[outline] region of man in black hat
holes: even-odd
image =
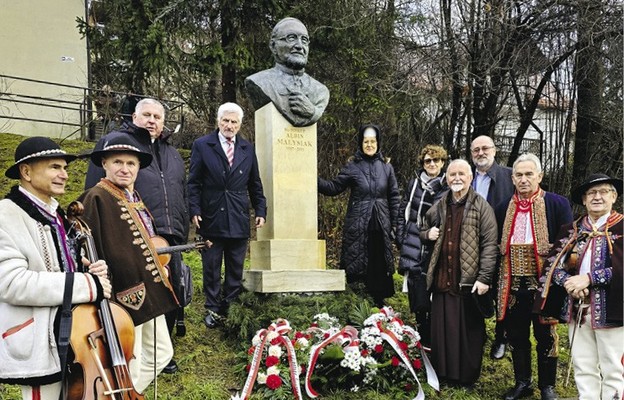
[[[59,309],[67,295],[72,304],[98,302],[111,296],[111,286],[107,277],[108,267],[101,259],[90,264],[85,258],[81,260],[83,265],[88,267],[88,272],[81,273],[76,252],[66,234],[69,225],[55,197],[63,194],[68,177],[67,166],[76,156],[68,154],[49,138],[41,137],[32,137],[22,141],[15,150],[15,164],[5,171],[6,177],[20,181],[0,203],[0,334],[0,383],[19,384],[22,388],[22,399],[58,400],[61,392],[62,362],[62,336],[59,332]]]
[[[186,172],[185,162],[171,142],[172,132],[165,128],[166,111],[162,103],[152,98],[145,98],[133,103],[132,121],[127,121],[118,129],[101,138],[95,146],[94,151],[101,150],[105,142],[118,135],[128,135],[135,139],[140,150],[152,154],[154,160],[146,167],[140,169],[134,186],[142,197],[154,220],[156,233],[172,245],[179,245],[187,242],[190,220],[187,207]],[[184,298],[184,291],[182,283],[182,257],[180,253],[173,253],[168,264],[171,274],[170,279],[178,298]],[[184,320],[184,308],[181,307],[165,315],[170,334],[175,327],[178,336],[183,336],[186,331]],[[85,190],[94,186],[106,175],[102,169],[90,162],[85,181]],[[176,372],[178,368],[173,358],[163,372],[170,373]]]
[[[135,325],[134,359],[130,360],[129,367],[135,390],[141,393],[147,388],[154,378],[169,362],[174,354],[164,315],[179,306],[166,272],[158,258],[157,252],[150,238],[155,235],[154,221],[134,186],[140,169],[148,167],[152,161],[152,155],[139,149],[137,142],[128,134],[112,135],[104,143],[102,149],[91,154],[93,164],[104,169],[106,177],[79,197],[85,208],[84,220],[90,225],[98,254],[107,260],[111,267],[114,299],[129,312]]]
[[[587,213],[572,223],[562,227],[546,265],[545,285],[537,304],[537,312],[552,310],[561,314],[552,316],[568,322],[572,360],[575,372],[575,379],[580,399],[621,399],[624,392],[624,367],[622,363],[624,338],[623,315],[623,215],[613,210],[613,204],[622,193],[623,181],[603,174],[592,174],[578,187],[572,191],[571,198],[574,203],[585,206]],[[563,306],[556,300],[562,298],[556,294],[564,292]]]
[[[512,354],[515,384],[505,395],[505,400],[514,400],[533,395],[531,364],[532,346],[530,339],[530,327],[533,326],[533,335],[536,341],[538,384],[542,400],[553,400],[557,398],[555,387],[556,383],[558,352],[556,327],[557,319],[546,319],[531,313],[537,292],[541,285],[540,279],[542,275],[544,258],[548,255],[559,229],[563,224],[570,223],[573,219],[570,203],[566,198],[555,193],[547,192],[540,188],[543,172],[539,158],[535,154],[527,153],[517,157],[512,169],[512,178],[515,188],[515,193],[508,201],[500,203],[495,209],[499,231],[501,252],[497,298],[497,319],[504,322]]]

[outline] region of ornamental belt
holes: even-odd
[[[537,266],[535,261],[534,244],[512,244],[510,247],[510,253],[511,275],[517,277],[535,277],[537,274]]]

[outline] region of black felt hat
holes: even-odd
[[[104,144],[102,149],[91,153],[90,157],[92,162],[98,167],[102,167],[102,158],[111,153],[131,153],[136,155],[139,159],[141,169],[142,169],[150,165],[153,157],[150,153],[140,150],[136,141],[129,135],[124,133],[122,134],[114,135],[107,139]]]
[[[12,179],[20,179],[19,166],[22,163],[30,160],[46,158],[63,158],[68,163],[76,159],[76,155],[66,153],[56,142],[49,138],[36,136],[37,137],[30,137],[22,141],[17,147],[15,151],[15,164],[8,168],[5,172],[5,176]]]
[[[595,186],[601,184],[610,184],[614,186],[618,194],[618,196],[622,194],[623,186],[623,181],[620,179],[612,178],[607,175],[603,174],[592,174],[587,177],[587,179],[580,185],[571,191],[571,198],[574,203],[581,205],[583,205],[582,197],[590,187]]]

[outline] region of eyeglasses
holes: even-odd
[[[480,151],[483,151],[484,153],[491,149],[495,148],[495,146],[481,146],[483,147],[478,147],[471,149],[471,152],[474,154],[479,154]]]
[[[600,194],[602,198],[614,190],[612,189],[602,189],[598,190],[591,190],[586,192],[585,195],[590,198],[592,198],[596,197],[597,194]]]
[[[425,159],[423,160],[423,164],[436,163],[440,162],[441,160],[441,158],[428,158],[430,159]]]
[[[277,40],[285,41],[286,43],[291,44],[295,44],[298,40],[304,45],[309,45],[309,37],[306,35],[287,34],[289,35],[277,38]]]

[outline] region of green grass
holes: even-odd
[[[241,390],[246,377],[236,371],[237,354],[248,348],[250,336],[258,329],[266,327],[270,320],[280,317],[287,318],[295,328],[302,328],[303,322],[309,322],[316,313],[326,311],[344,321],[367,301],[350,291],[339,294],[321,294],[310,296],[257,295],[245,292],[241,298],[241,303],[233,306],[225,328],[207,330],[203,324],[203,296],[201,290],[201,262],[198,253],[191,252],[184,255],[184,260],[192,267],[195,292],[193,302],[186,309],[186,319],[187,333],[185,337],[174,337],[175,357],[180,368],[178,373],[171,375],[161,374],[158,378],[158,398],[163,400],[170,399],[227,400],[231,394]],[[463,389],[445,388],[437,395],[423,382],[427,398],[467,400],[498,399],[513,383],[513,373],[510,354],[500,361],[491,361],[487,355],[491,344],[489,338],[486,346],[481,377],[474,392],[467,392]],[[15,135],[0,134],[0,171],[0,193],[4,196],[14,182],[5,178],[3,173],[13,162],[13,150],[23,138]],[[567,326],[559,326],[560,352],[557,390],[561,399],[576,397],[573,378],[568,388],[563,386],[568,358]],[[87,164],[84,160],[70,164],[70,181],[67,192],[60,200],[64,207],[81,193]],[[397,393],[378,393],[373,390],[355,393],[323,393],[323,399],[336,400],[394,400],[408,397]],[[398,293],[388,301],[394,309],[400,312],[407,323],[413,324],[413,316],[407,312],[407,300],[404,294]],[[21,399],[19,387],[0,384],[0,399],[12,400]],[[68,140],[62,147],[70,151],[79,152],[90,149],[94,144]],[[147,398],[154,399],[153,384],[147,391]],[[493,320],[487,320],[488,334],[493,332]],[[534,357],[533,376],[536,381],[537,371]],[[534,399],[539,399],[539,391],[536,390]],[[254,395],[252,399],[261,399]]]

